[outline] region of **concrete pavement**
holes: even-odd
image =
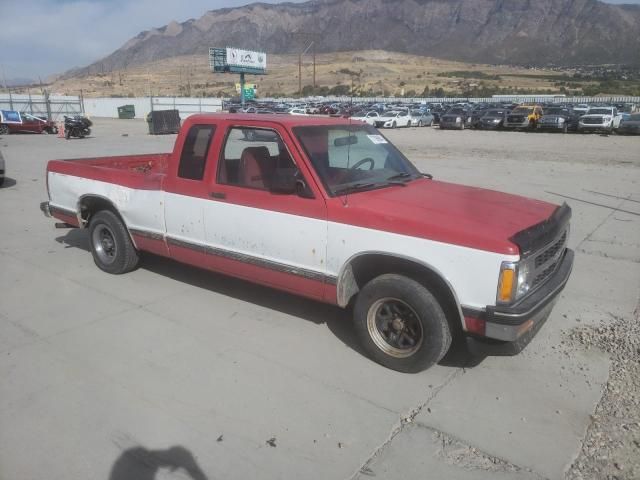
[[[349,312],[149,256],[135,272],[122,276],[107,275],[94,266],[83,231],[58,229],[38,211],[39,202],[46,199],[45,168],[47,159],[167,151],[176,137],[148,137],[144,122],[96,120],[94,138],[67,141],[44,135],[13,135],[0,138],[9,179],[0,196],[0,479],[117,479],[112,468],[133,451],[157,478],[194,478],[193,461],[208,479],[359,479],[373,477],[387,479],[560,479],[576,456],[610,367],[604,354],[572,348],[565,341],[567,331],[576,326],[607,321],[611,314],[630,319],[640,293],[639,138],[487,132],[443,132],[427,128],[389,132],[389,137],[423,170],[441,179],[503,190],[561,203],[566,195],[574,213],[570,245],[577,252],[574,274],[546,325],[523,353],[515,357],[489,357],[475,365],[465,356],[451,356],[425,373],[406,375],[384,369],[361,355],[350,326]],[[614,144],[617,153],[598,163],[597,154]],[[551,153],[560,141],[565,147],[557,159]],[[191,456],[175,453],[171,446],[182,446]]]

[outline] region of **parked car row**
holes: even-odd
[[[629,134],[640,134],[638,126],[638,114],[622,113],[621,108],[629,109],[629,105],[601,105],[552,103],[547,104],[483,103],[462,102],[453,104],[439,103],[403,103],[399,102],[377,103],[326,102],[318,103],[264,103],[249,106],[243,110],[237,109],[249,113],[288,113],[294,115],[326,115],[348,117],[379,128],[417,127],[438,125],[442,129],[454,129],[463,130],[468,128],[488,130],[544,131],[557,132],[597,132]]]

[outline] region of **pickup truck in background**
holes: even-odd
[[[586,114],[580,117],[578,125],[578,132],[587,132],[602,131],[610,133],[619,127],[622,117],[618,112],[616,107],[593,107],[588,110]]]
[[[569,230],[570,208],[513,195],[437,181],[417,170],[402,153],[372,126],[342,118],[265,115],[210,114],[189,116],[180,131],[172,153],[49,161],[47,169],[48,201],[41,204],[43,212],[70,226],[87,229],[94,261],[103,271],[119,275],[137,268],[141,252],[150,252],[189,264],[353,310],[355,329],[366,352],[377,362],[395,370],[414,373],[435,364],[446,354],[454,338],[473,338],[478,342],[498,344],[517,354],[524,347],[547,318],[572,269],[573,252],[566,248]]]
[[[536,129],[537,125],[543,114],[543,110],[541,106],[537,105],[520,105],[507,114],[503,126],[506,129],[511,129],[522,130],[527,129],[532,130]]]

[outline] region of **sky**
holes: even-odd
[[[26,78],[37,80],[39,76],[44,79],[49,75],[63,72],[71,68],[85,66],[111,53],[140,32],[165,25],[172,20],[181,22],[191,18],[198,18],[209,10],[252,3],[252,0],[35,0],[0,0],[0,80]],[[606,0],[610,3],[631,3],[640,4],[640,0]],[[261,0],[276,4],[276,0]]]

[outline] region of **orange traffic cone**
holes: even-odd
[[[65,122],[58,122],[58,133],[57,137],[60,138],[65,138],[64,123]]]

